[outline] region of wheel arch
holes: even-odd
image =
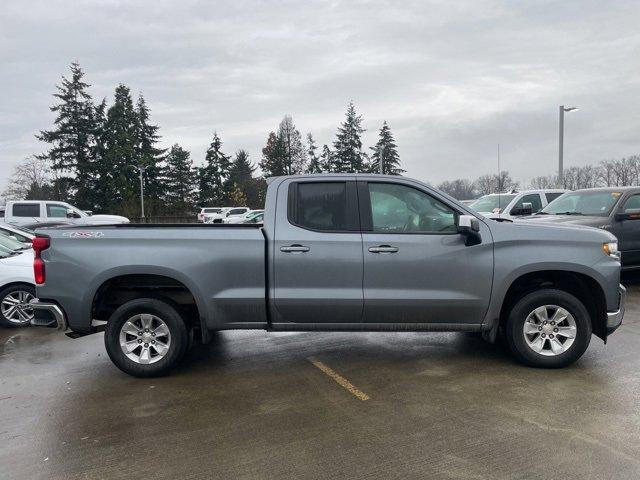
[[[134,266],[130,268],[117,268],[106,271],[93,281],[83,301],[87,317],[92,319],[107,320],[109,315],[120,305],[131,299],[141,297],[140,293],[144,292],[144,296],[161,299],[175,306],[192,317],[185,317],[190,325],[200,329],[204,340],[208,338],[205,321],[206,309],[200,289],[181,273],[170,269],[144,266],[138,268]]]
[[[590,316],[593,333],[600,338],[606,339],[606,298],[604,290],[599,282],[593,277],[582,272],[567,270],[553,270],[540,270],[524,273],[514,279],[506,290],[500,306],[498,321],[494,325],[493,339],[498,328],[503,325],[509,313],[518,300],[529,293],[542,288],[557,288],[573,295],[584,304]]]

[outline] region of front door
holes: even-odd
[[[490,300],[493,271],[493,248],[490,232],[484,223],[480,221],[482,241],[479,245],[465,246],[465,238],[457,233],[456,220],[458,213],[454,206],[419,184],[399,180],[393,183],[381,181],[358,183],[363,239],[364,267],[364,322],[376,324],[386,323],[405,324],[427,323],[442,324],[478,324],[482,322]]]
[[[297,179],[283,182],[278,189],[274,247],[273,254],[275,314],[272,319],[273,327],[287,329],[293,324],[334,324],[357,323],[362,320],[363,297],[362,286],[363,264],[362,240],[359,227],[356,181],[338,180],[325,181]]]
[[[636,268],[640,266],[640,219],[629,219],[619,221],[615,219],[615,215],[612,215],[613,219],[610,231],[618,238],[618,248],[622,255],[622,262],[624,267],[628,268],[632,267]],[[622,204],[617,213],[623,213],[640,209],[640,194],[634,194],[627,198]]]

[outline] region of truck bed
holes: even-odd
[[[161,282],[163,278],[178,280],[193,295],[202,323],[210,329],[230,328],[237,325],[259,328],[266,326],[266,299],[265,238],[260,224],[120,224],[105,226],[75,226],[37,229],[37,235],[50,237],[50,247],[41,253],[45,263],[46,283],[38,288],[39,299],[55,299],[65,311],[70,326],[74,331],[91,332],[90,319],[96,318],[95,306],[98,293],[107,283],[133,276],[148,276]],[[48,262],[55,262],[55,268],[46,269]]]

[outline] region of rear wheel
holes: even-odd
[[[7,327],[20,327],[29,326],[30,322],[33,318],[33,310],[29,302],[35,298],[35,289],[32,285],[24,284],[15,284],[0,290],[0,325]]]
[[[181,360],[189,345],[189,335],[183,319],[173,306],[160,300],[151,298],[131,300],[118,308],[109,319],[104,339],[107,352],[114,364],[127,374],[138,377],[153,377],[165,374]]]
[[[582,356],[589,344],[592,332],[590,316],[583,303],[574,296],[564,291],[553,289],[545,289],[527,294],[515,304],[509,315],[506,326],[506,342],[512,352],[518,360],[530,366],[546,368],[559,368],[569,365]]]

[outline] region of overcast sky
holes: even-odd
[[[80,61],[95,100],[110,99],[118,82],[145,96],[166,147],[177,142],[191,151],[194,162],[201,163],[214,130],[219,131],[227,153],[246,148],[256,164],[268,134],[289,113],[302,133],[312,132],[320,144],[332,142],[350,99],[364,117],[365,145],[372,145],[384,119],[394,132],[406,174],[433,183],[455,178],[471,178],[496,170],[497,144],[501,146],[502,167],[523,183],[535,176],[553,173],[557,167],[558,105],[578,105],[580,110],[566,115],[565,165],[580,165],[640,153],[640,2],[636,1],[407,1],[370,2],[254,1],[28,1],[3,1],[0,15],[0,188],[4,187],[16,162],[45,148],[33,136],[52,125],[52,94],[71,61]]]

